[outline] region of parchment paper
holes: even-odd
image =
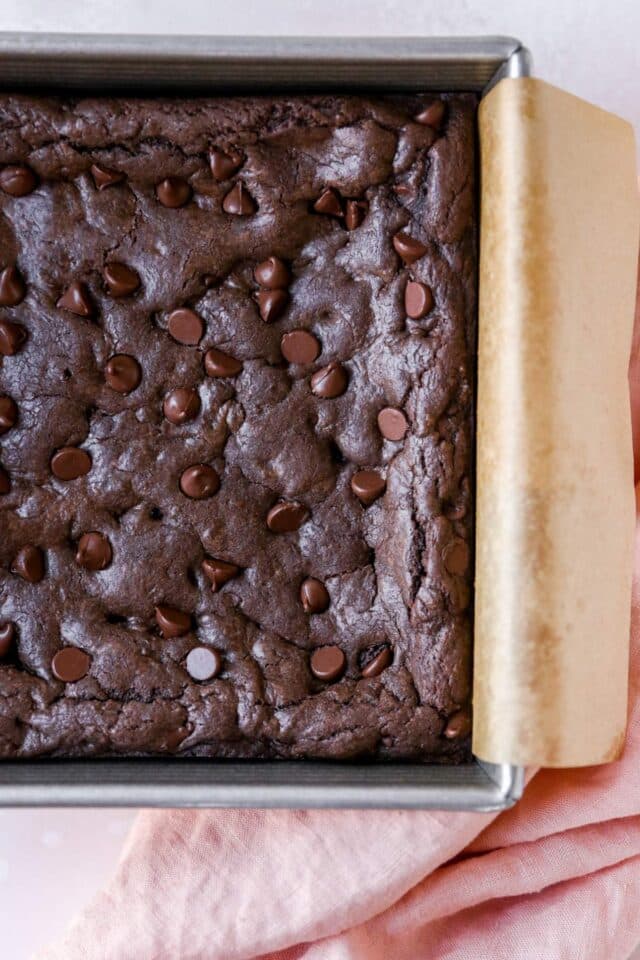
[[[502,80],[481,103],[479,120],[481,152],[481,233],[477,460],[477,523],[473,749],[484,760],[528,765],[575,766],[608,762],[620,754],[625,732],[634,508],[632,453],[627,371],[634,308],[639,218],[633,131],[627,123],[539,80],[524,78]]]

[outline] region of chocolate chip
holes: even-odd
[[[164,206],[172,209],[179,208],[187,204],[191,198],[192,194],[192,189],[188,182],[182,178],[178,177],[170,176],[156,185],[156,195],[159,202]]]
[[[345,221],[346,228],[350,231],[357,229],[363,221],[368,211],[368,202],[361,200],[347,200],[346,204]]]
[[[180,343],[186,345],[197,345],[202,337],[204,332],[205,326],[203,319],[192,309],[182,307],[172,311],[168,318],[168,326],[169,332],[174,339]]]
[[[284,335],[281,340],[281,351],[283,356],[289,363],[298,364],[308,364],[316,360],[321,351],[321,346],[317,338],[312,334],[305,330],[294,330]]]
[[[45,572],[45,563],[43,551],[39,547],[32,545],[26,545],[20,549],[14,558],[11,568],[12,572],[16,574],[26,581],[32,583],[38,583],[43,579]]]
[[[220,479],[218,474],[215,469],[208,465],[204,464],[197,464],[186,469],[182,474],[180,478],[179,485],[181,490],[184,495],[192,499],[206,499],[216,494],[220,486]]]
[[[404,413],[400,410],[390,407],[386,407],[379,411],[377,418],[378,426],[381,433],[386,439],[393,441],[399,441],[403,439],[408,428],[408,424]]]
[[[125,394],[129,393],[135,389],[141,381],[142,373],[140,365],[134,357],[124,354],[116,354],[110,358],[105,366],[105,381],[110,388],[120,393]]]
[[[241,361],[215,348],[210,348],[206,353],[204,357],[204,365],[206,373],[209,377],[223,378],[236,376],[242,371],[243,365]]]
[[[339,193],[333,188],[326,188],[314,203],[313,208],[317,213],[339,217],[343,217],[342,199]]]
[[[444,564],[448,572],[454,575],[463,575],[468,568],[470,559],[470,552],[467,543],[463,540],[458,538],[452,541],[443,551],[443,558]]]
[[[255,201],[242,182],[238,181],[226,195],[223,200],[222,206],[224,211],[229,214],[239,216],[245,216],[253,214],[257,208]]]
[[[361,670],[362,677],[369,678],[377,677],[391,664],[393,657],[390,647],[385,646],[371,658]]]
[[[188,388],[177,388],[167,394],[164,400],[163,407],[164,416],[172,423],[177,425],[182,424],[196,417],[200,410],[200,399],[198,394],[194,389]]]
[[[93,164],[90,169],[96,188],[100,191],[125,180],[125,173],[97,164]]]
[[[216,592],[226,583],[240,574],[241,568],[234,564],[219,559],[207,558],[201,564],[205,576],[210,580],[212,592]]]
[[[309,512],[305,506],[295,501],[285,501],[283,500],[276,503],[269,511],[266,518],[266,522],[269,529],[275,533],[287,533],[297,531],[309,517]]]
[[[467,736],[471,730],[471,717],[469,711],[464,709],[456,712],[450,717],[442,734],[448,739],[457,739]]]
[[[78,565],[90,571],[100,571],[108,567],[112,560],[112,550],[110,542],[106,536],[100,532],[92,531],[82,535],[78,543],[75,560]]]
[[[369,506],[383,494],[386,488],[386,481],[381,475],[374,471],[364,470],[354,474],[351,480],[351,488],[353,492],[365,506]]]
[[[337,397],[344,393],[348,385],[348,375],[346,370],[340,362],[332,361],[331,363],[317,371],[311,378],[310,383],[312,392],[318,397],[328,399]]]
[[[0,172],[0,188],[6,193],[14,197],[21,197],[30,193],[35,189],[38,183],[38,178],[32,169],[25,164],[5,166]]]
[[[192,623],[190,614],[175,608],[164,605],[160,605],[155,608],[155,618],[163,637],[167,639],[178,637],[187,633],[191,628]]]
[[[244,161],[244,157],[241,152],[233,149],[222,150],[214,147],[209,154],[209,161],[212,175],[216,180],[221,181],[229,179],[242,165]]]
[[[287,305],[289,297],[288,292],[283,289],[275,289],[277,290],[261,291],[257,293],[256,298],[258,305],[261,318],[268,323],[277,319],[284,311]]]
[[[421,258],[427,251],[427,247],[422,243],[405,232],[401,231],[394,235],[392,241],[394,248],[398,254],[405,263],[412,263]]]
[[[11,622],[5,622],[0,624],[0,659],[5,658],[9,653],[13,645],[15,637],[15,625]]]
[[[58,308],[65,309],[81,317],[91,317],[94,313],[94,306],[88,291],[86,285],[78,281],[73,281],[64,293],[58,300],[56,305]]]
[[[4,268],[0,273],[0,306],[16,306],[23,300],[26,294],[26,286],[20,273],[15,265],[11,265]]]
[[[57,478],[63,481],[70,481],[85,475],[90,471],[92,464],[90,455],[84,449],[69,446],[59,449],[53,456],[50,464],[52,472]]]
[[[433,307],[433,295],[430,287],[422,282],[414,281],[409,281],[405,288],[404,299],[405,311],[408,317],[417,320],[421,319],[430,312]]]
[[[187,671],[192,678],[197,681],[206,681],[215,677],[220,673],[222,666],[222,662],[221,657],[218,651],[208,647],[200,646],[191,649],[188,654],[185,661],[185,666]]]
[[[446,107],[443,101],[437,100],[430,104],[414,117],[415,121],[421,124],[426,125],[436,130],[440,130],[444,119]]]
[[[341,648],[335,645],[327,645],[317,648],[313,653],[310,660],[310,667],[312,672],[318,679],[330,682],[339,678],[344,672],[346,665],[346,657]]]
[[[89,671],[91,664],[91,658],[88,654],[76,647],[69,646],[61,649],[54,656],[51,663],[51,668],[55,677],[62,682],[67,683],[77,682],[86,676]]]
[[[287,287],[291,279],[289,271],[286,265],[282,260],[275,256],[271,256],[266,260],[257,265],[254,271],[254,277],[257,283],[262,287],[270,290]]]
[[[15,424],[18,418],[18,409],[13,399],[5,395],[0,397],[0,436],[8,432]]]
[[[8,320],[0,320],[0,354],[7,356],[13,356],[18,352],[27,340],[27,330],[21,325]]]
[[[139,288],[140,284],[140,278],[136,271],[124,264],[116,262],[112,262],[105,266],[103,273],[105,284],[110,295],[115,298],[123,297],[131,294]]]
[[[299,592],[299,597],[305,613],[310,614],[316,614],[324,612],[328,607],[330,603],[330,599],[329,594],[324,584],[319,580],[312,577],[307,577],[301,584]]]
[[[6,495],[10,493],[11,487],[11,482],[10,477],[6,470],[0,465],[0,495]]]

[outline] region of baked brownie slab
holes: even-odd
[[[347,96],[166,100],[0,98],[0,756],[166,754],[228,757],[403,758],[457,762],[468,758],[472,512],[471,485],[476,263],[474,160],[475,99],[468,96],[373,98]]]

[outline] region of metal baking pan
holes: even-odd
[[[395,39],[156,37],[0,33],[0,90],[40,90],[52,93],[174,92],[183,94],[262,93],[273,91],[364,91],[375,92],[440,90],[485,92],[503,77],[528,76],[531,67],[528,51],[515,39],[498,37]],[[525,773],[520,767],[479,762],[458,766],[405,763],[332,763],[320,761],[217,761],[168,759],[0,761],[0,805],[177,806],[331,807],[426,808],[469,810],[499,810],[510,806],[521,796]]]

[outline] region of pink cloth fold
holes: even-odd
[[[629,730],[623,758],[609,765],[579,770],[538,771],[519,805],[501,815],[394,811],[166,811],[141,813],[129,837],[114,878],[74,922],[62,941],[38,954],[40,960],[388,960],[625,960],[640,941],[640,539],[637,535],[633,606]],[[640,415],[640,325],[636,328],[630,377],[634,412]],[[636,429],[636,464],[640,463],[640,429]]]

